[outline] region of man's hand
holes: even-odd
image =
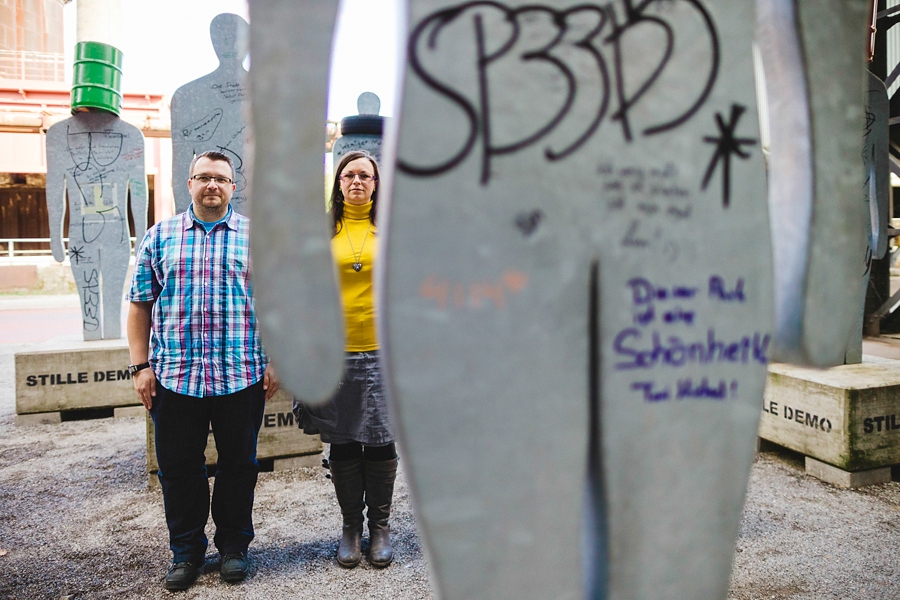
[[[156,378],[152,368],[146,368],[137,372],[133,377],[133,384],[142,403],[147,410],[151,410],[153,403],[153,399],[156,395]]]
[[[280,388],[280,386],[273,367],[269,364],[266,368],[264,375],[263,386],[265,393],[265,400],[268,401]]]
[[[136,365],[148,362],[149,346],[153,301],[146,302],[130,302],[127,320],[127,330],[130,359],[132,364]],[[133,377],[133,383],[140,400],[147,410],[151,409],[153,402],[152,398],[156,395],[156,377],[151,367],[136,372]]]

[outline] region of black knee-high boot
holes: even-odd
[[[337,562],[344,568],[353,568],[361,561],[361,539],[364,519],[363,515],[364,503],[363,499],[365,487],[364,462],[361,458],[344,461],[329,461],[332,478],[343,519],[342,534],[338,550]]]
[[[369,561],[372,566],[379,568],[387,567],[391,563],[393,556],[393,550],[390,540],[390,528],[388,523],[390,514],[394,484],[397,470],[398,460],[396,458],[386,461],[365,461],[365,503],[368,508],[367,512],[370,540]]]

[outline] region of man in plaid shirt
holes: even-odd
[[[207,542],[204,530],[211,506],[204,454],[210,425],[214,433],[218,457],[211,512],[216,526],[214,542],[222,558],[220,573],[223,581],[242,581],[248,573],[247,549],[253,537],[252,506],[259,468],[255,453],[266,402],[279,388],[260,342],[250,282],[249,219],[233,211],[229,201],[235,189],[233,164],[225,154],[207,151],[193,159],[187,184],[193,201],[189,209],[148,229],[137,253],[131,288],[126,297],[130,304],[127,325],[133,383],[154,424],[156,449],[173,561],[166,578],[166,590],[184,590],[192,585],[204,564]]]

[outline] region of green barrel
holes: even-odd
[[[120,113],[122,98],[121,90],[122,62],[122,52],[113,46],[98,42],[80,42],[76,45],[71,104],[72,112],[94,109],[102,110],[116,114]]]

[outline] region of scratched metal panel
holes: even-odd
[[[132,253],[127,215],[129,194],[135,226],[134,234],[139,243],[147,228],[147,190],[144,161],[144,139],[140,130],[109,112],[81,112],[50,127],[46,134],[47,157],[47,180],[46,185],[51,244],[54,258],[61,263],[65,258],[62,238],[69,234],[68,253],[82,307],[83,334],[85,340],[121,338],[121,307],[125,278]],[[66,210],[66,197],[68,197],[69,231],[62,232]]]
[[[264,343],[285,388],[308,403],[326,400],[339,383],[343,369],[344,339],[341,306],[331,254],[330,233],[322,192],[325,104],[332,33],[336,18],[338,0],[325,1],[261,0],[250,3],[251,30],[250,49],[255,62],[249,78],[253,96],[252,119],[255,140],[251,196],[251,241],[254,287]]]
[[[862,340],[864,329],[865,297],[869,282],[872,260],[884,258],[888,246],[887,227],[890,216],[890,178],[889,131],[890,105],[884,83],[872,73],[868,73],[863,124],[863,139],[862,162],[864,178],[861,188],[869,215],[868,233],[859,270],[861,274],[856,277],[857,293],[855,299],[856,321],[848,340],[844,364],[858,364],[862,362]]]
[[[763,158],[760,148],[752,64],[753,4],[740,0],[581,4],[572,1],[455,3],[437,0],[409,1],[407,59],[397,145],[398,161],[383,234],[380,311],[392,405],[436,588],[442,599],[725,598],[762,399],[772,323],[772,274]]]
[[[778,361],[821,366],[843,364],[848,338],[857,321],[859,299],[855,283],[866,268],[866,233],[869,210],[866,202],[860,202],[860,186],[866,177],[859,159],[863,148],[860,128],[864,122],[865,46],[867,38],[859,32],[865,30],[870,2],[866,0],[759,0],[759,42],[767,84],[772,139],[769,166],[769,186],[776,285],[776,353]]]
[[[247,98],[247,72],[242,63],[247,55],[247,23],[239,15],[224,13],[216,16],[210,23],[210,35],[213,47],[219,60],[219,65],[215,71],[179,87],[173,95],[171,103],[171,126],[173,151],[172,162],[172,183],[177,213],[184,212],[192,202],[186,183],[190,175],[190,164],[194,156],[206,151],[217,151],[228,155],[234,163],[236,188],[230,200],[234,210],[242,214],[248,214],[247,168],[245,164],[245,143],[249,144],[249,129],[245,121],[244,102]]]
[[[870,72],[867,72],[866,105],[865,104],[863,163],[865,178],[863,186],[869,209],[870,219],[869,223],[868,248],[872,258],[881,259],[886,255],[888,248],[887,228],[890,217],[890,205],[891,195],[890,180],[889,135],[890,103],[884,82]]]

